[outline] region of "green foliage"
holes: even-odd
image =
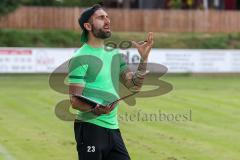
[[[0,16],[3,15],[7,14],[13,11],[19,6],[20,2],[19,0],[0,0]]]
[[[85,7],[92,6],[94,4],[102,2],[101,0],[22,0],[22,4],[24,5],[33,6],[72,6]]]
[[[67,30],[28,30],[6,29],[0,29],[0,46],[9,47],[80,47],[80,37],[81,33]],[[210,34],[202,33],[154,33],[154,48],[175,48],[210,49],[240,49],[240,33],[225,34],[225,33]],[[146,33],[132,32],[113,32],[111,38],[105,41],[112,41],[118,44],[124,40],[133,40],[140,41],[146,39]]]
[[[63,6],[73,6],[88,7],[98,3],[102,3],[102,0],[63,0],[62,5]]]
[[[65,6],[76,7],[74,6],[81,7],[88,7],[98,3],[103,3],[102,0],[0,0],[0,16],[4,14],[6,14],[10,12],[15,10],[19,5],[34,6]]]
[[[0,46],[7,46],[12,47],[16,46],[21,47],[76,47],[79,45],[80,41],[80,33],[63,30],[44,30],[46,31],[38,30],[17,30],[11,29],[1,30],[0,28]]]
[[[170,6],[170,8],[179,9],[180,9],[182,5],[182,1],[180,0],[170,0],[169,4]]]

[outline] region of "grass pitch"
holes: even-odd
[[[158,97],[144,98],[137,98],[137,104],[133,107],[128,107],[125,103],[121,103],[119,111],[120,128],[128,150],[133,160],[231,160],[238,160],[240,155],[240,87],[239,83],[240,77],[202,77],[180,76],[165,76],[161,78],[170,83],[175,87],[170,93]],[[54,91],[48,86],[48,75],[22,75],[0,75],[0,160],[70,160],[77,159],[73,129],[73,123],[60,120],[55,116],[54,111],[55,105],[60,101],[69,97]],[[191,109],[191,119],[177,121],[175,120],[157,120],[151,121],[141,118],[130,121],[130,116],[140,112],[141,116],[148,115],[159,112],[167,114],[183,114],[188,115]]]

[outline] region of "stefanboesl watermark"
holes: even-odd
[[[183,122],[192,121],[192,110],[190,109],[180,113],[170,113],[164,112],[161,110],[160,109],[156,112],[152,113],[144,112],[144,111],[140,109],[132,113],[127,112],[119,113],[118,118],[119,121],[132,122]]]

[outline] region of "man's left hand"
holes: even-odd
[[[145,43],[140,44],[134,41],[132,41],[133,46],[137,48],[139,53],[140,54],[142,59],[145,61],[147,61],[148,57],[148,56],[153,45],[153,32],[149,32],[147,37],[146,41],[143,42]]]

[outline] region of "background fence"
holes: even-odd
[[[208,10],[204,11],[200,10],[192,10],[188,11],[180,10],[149,10],[107,9],[107,13],[108,12],[111,19],[112,31],[130,31],[145,32],[149,31],[160,32],[210,32],[208,33],[217,32],[240,32],[240,12],[236,11],[224,11]],[[14,28],[37,29],[60,29],[79,30],[77,20],[81,12],[82,8],[42,7],[21,7],[14,12],[6,16],[0,18],[0,28]]]

